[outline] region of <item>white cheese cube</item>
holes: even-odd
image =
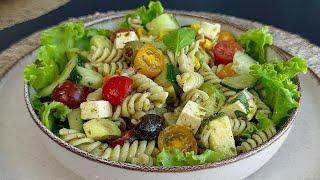
[[[134,31],[131,31],[127,32],[123,32],[117,33],[114,43],[116,47],[116,49],[119,49],[124,48],[124,47],[127,42],[136,41],[138,40],[138,37]]]
[[[200,30],[199,28],[198,33],[200,35],[202,35],[206,37],[211,40],[216,40],[220,31],[221,27],[221,25],[217,23],[213,24],[207,22],[203,22],[200,26]]]
[[[206,112],[205,113],[205,109],[198,104],[192,101],[188,101],[187,103],[180,114],[176,123],[178,125],[182,125],[187,127],[195,134],[199,128]]]
[[[80,107],[81,111],[81,119],[86,119],[86,120],[90,119],[99,118],[107,118],[112,116],[112,108],[111,104],[107,101],[101,100],[97,101],[88,101],[81,103]]]
[[[236,151],[235,142],[232,131],[232,128],[230,122],[229,117],[225,115],[221,117],[210,122],[209,125],[211,132],[209,139],[209,143],[210,149],[215,151],[224,153],[229,156],[233,156],[236,155]]]

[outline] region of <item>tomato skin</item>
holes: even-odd
[[[107,82],[103,85],[103,89],[102,94],[104,99],[108,101],[114,106],[120,105],[122,102],[126,97],[132,90],[133,80],[128,77],[124,76],[116,76],[109,78]]]
[[[221,69],[217,74],[218,77],[222,79],[226,77],[230,77],[236,74],[236,73],[232,68],[232,63],[228,64]]]
[[[117,30],[112,33],[110,39],[112,42],[113,44],[115,39],[116,39],[117,33],[119,33],[133,31],[132,29],[125,28],[121,28]]]
[[[219,34],[218,38],[218,42],[223,41],[235,41],[235,39],[232,33],[228,31],[221,31]]]
[[[150,78],[154,78],[161,73],[161,72],[164,68],[164,57],[161,51],[152,45],[150,44],[145,44],[138,50],[134,60],[134,68],[140,73],[145,75]]]
[[[122,132],[122,136],[121,137],[116,139],[109,142],[108,143],[109,146],[114,147],[118,145],[123,146],[126,141],[132,137],[133,137],[134,133],[134,131],[135,130],[132,129]]]
[[[218,65],[219,64],[225,64],[225,65],[230,63],[233,61],[233,57],[236,51],[238,50],[243,51],[242,47],[236,42],[230,41],[220,41],[222,42],[218,42],[213,48],[211,54],[213,56],[212,58],[214,59],[214,63]]]
[[[81,87],[71,81],[67,80],[61,84],[56,87],[55,88],[52,94],[52,99],[55,101],[61,102],[62,103],[69,107],[69,108],[74,109],[78,108],[82,102],[86,101],[87,96],[90,92],[88,87]]]

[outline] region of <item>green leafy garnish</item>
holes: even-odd
[[[242,46],[245,50],[245,52],[249,55],[254,59],[260,63],[265,63],[267,59],[266,58],[266,48],[268,45],[272,45],[273,41],[272,36],[269,32],[269,31],[268,27],[264,27],[260,28],[254,29],[249,30],[241,35],[238,41]]]
[[[191,44],[195,39],[196,35],[196,31],[191,28],[190,28],[184,27],[186,28],[180,28],[167,34],[163,37],[163,42],[168,49],[176,53],[174,54],[177,55],[180,50],[185,47]]]
[[[271,118],[274,124],[278,127],[283,125],[285,118],[289,115],[289,111],[294,108],[298,106],[297,98],[301,97],[297,87],[291,80],[292,76],[300,72],[307,72],[307,66],[302,58],[295,57],[287,62],[280,62],[280,61],[267,64],[258,64],[251,66],[250,71],[251,75],[258,79],[258,83],[263,86],[263,94],[262,99],[268,106],[272,108],[273,112]],[[288,62],[292,60],[292,62]]]
[[[266,115],[262,113],[258,113],[256,116],[257,122],[258,120],[257,128],[260,130],[266,130],[271,128],[275,126],[274,125],[271,119],[268,118],[267,115]]]
[[[176,80],[176,76],[179,74],[179,70],[172,64],[171,63],[167,63],[167,79],[170,81],[174,88],[176,94],[179,95],[183,92],[181,88],[178,84]]]
[[[158,154],[156,159],[158,167],[159,166],[182,166],[193,165],[209,163],[222,160],[223,159],[227,157],[224,154],[209,150],[204,151],[202,154],[198,155],[194,154],[194,152],[190,152],[184,153],[177,149],[172,149],[168,150],[165,150]]]
[[[148,9],[144,6],[141,7],[137,9],[133,12],[126,15],[122,22],[120,23],[120,27],[125,28],[129,28],[128,18],[134,18],[139,17],[143,26],[144,26],[149,22],[155,18],[163,13],[164,9],[160,1],[150,1],[148,5]]]
[[[44,126],[48,128],[51,132],[52,131],[56,122],[55,122],[56,120],[65,121],[66,118],[68,113],[72,111],[66,106],[62,103],[54,101],[49,103],[48,102],[44,103],[43,102],[43,107],[41,112],[39,113],[40,115],[40,119]]]

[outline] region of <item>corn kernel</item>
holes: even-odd
[[[203,47],[208,50],[211,50],[213,46],[213,44],[210,40],[206,39],[205,40],[204,44],[203,42]]]
[[[197,31],[200,29],[201,25],[198,23],[193,23],[192,25],[191,23],[191,28]]]
[[[201,66],[199,58],[195,57],[195,69],[196,71],[200,69]]]

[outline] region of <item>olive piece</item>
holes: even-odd
[[[161,116],[154,114],[146,114],[148,115],[144,115],[141,119],[140,117],[140,122],[135,126],[134,131],[136,137],[141,140],[153,140],[157,138],[161,130],[164,129],[165,125],[165,121],[164,120]]]

